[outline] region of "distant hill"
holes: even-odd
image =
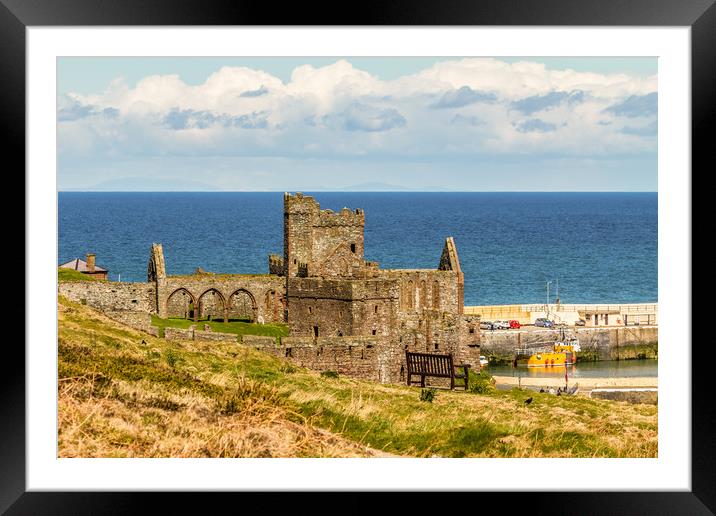
[[[395,192],[404,191],[408,192],[415,191],[444,191],[444,188],[436,187],[430,187],[414,188],[387,183],[377,182],[366,182],[364,183],[354,184],[337,189],[337,191],[347,191],[364,192],[376,191]]]
[[[200,181],[188,179],[180,179],[156,177],[137,176],[119,178],[103,181],[92,186],[88,187],[62,189],[62,191],[101,191],[136,192],[159,191],[165,192],[174,191],[222,191],[222,190],[210,184]]]

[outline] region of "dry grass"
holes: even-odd
[[[388,454],[421,457],[657,457],[657,407],[575,397],[560,397],[529,391],[493,391],[486,394],[438,391],[433,403],[419,401],[420,389],[323,376],[234,343],[169,342],[127,328],[90,309],[61,299],[59,309],[59,369],[58,402],[59,456],[65,457],[368,457]],[[531,406],[522,403],[529,397],[534,397]]]
[[[314,426],[303,416],[283,406],[277,389],[244,376],[234,376],[226,371],[214,374],[203,370],[204,382],[217,387],[216,391],[177,387],[171,376],[182,374],[162,363],[160,358],[167,350],[167,344],[140,333],[121,327],[112,321],[83,307],[63,300],[60,306],[60,379],[58,385],[58,437],[60,457],[369,457],[386,455]],[[156,357],[155,369],[170,376],[158,375],[164,382],[158,381],[150,375],[131,381],[118,379],[101,371],[107,363],[97,359],[82,375],[66,375],[72,363],[73,351],[89,356],[100,353],[103,358],[119,354],[135,358]],[[202,354],[212,346],[202,343],[192,343],[193,353]],[[177,349],[188,347],[180,344]],[[91,313],[91,319],[84,320]]]
[[[318,429],[305,422],[295,422],[288,419],[285,412],[260,403],[251,403],[238,413],[222,414],[206,399],[192,395],[173,396],[165,392],[155,392],[124,383],[113,384],[109,392],[96,394],[97,387],[95,379],[84,377],[61,382],[58,407],[59,447],[61,457],[319,457],[368,457],[377,454],[343,438]]]

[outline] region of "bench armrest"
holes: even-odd
[[[456,377],[467,377],[469,373],[468,374],[468,370],[471,366],[468,364],[461,364],[457,365],[453,365],[454,369],[463,369],[463,370],[462,374],[458,375],[454,373],[452,374]]]
[[[464,380],[464,387],[466,392],[468,390],[469,374],[469,370],[471,366],[468,364],[461,364],[457,365],[454,365],[455,369],[461,369],[464,371],[460,374],[453,372],[454,378],[460,378]]]

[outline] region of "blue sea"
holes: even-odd
[[[454,236],[465,277],[465,305],[545,303],[549,281],[549,300],[554,303],[558,281],[561,303],[624,303],[657,301],[657,193],[462,193],[322,192],[313,194],[324,209],[363,208],[366,216],[365,237],[366,260],[378,261],[383,268],[437,268],[445,237]],[[200,267],[208,271],[228,273],[268,273],[267,254],[283,254],[283,194],[279,192],[245,193],[106,193],[60,192],[58,206],[59,264],[92,252],[97,253],[97,264],[110,270],[110,280],[145,281],[151,242],[163,243],[168,274],[187,274]]]

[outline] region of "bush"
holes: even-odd
[[[428,389],[423,388],[422,390],[421,388],[420,399],[421,401],[425,401],[431,403],[432,403],[435,397],[436,393],[436,389],[434,388],[426,388]]]
[[[319,373],[321,374],[321,376],[329,378],[338,378],[339,376],[339,374],[337,372],[329,370]]]
[[[178,355],[177,355],[173,349],[168,349],[166,352],[165,357],[167,364],[173,369],[176,365],[179,359]]]
[[[481,371],[478,373],[474,373],[473,371],[469,371],[469,391],[478,394],[487,394],[495,390],[495,381],[490,374],[485,371]]]

